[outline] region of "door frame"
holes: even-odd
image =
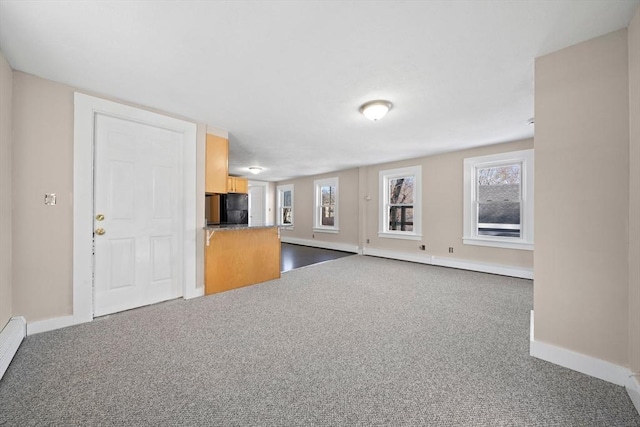
[[[196,275],[196,152],[197,124],[76,92],[74,96],[74,143],[73,234],[73,324],[88,322],[93,320],[93,231],[94,188],[93,175],[94,169],[95,119],[96,113],[171,130],[183,134],[183,255],[184,259],[182,276],[183,284],[183,298],[187,299],[202,295],[202,289],[197,288]]]
[[[248,183],[248,187],[263,187],[263,205],[262,220],[262,224],[265,225],[269,223],[267,214],[268,210],[268,203],[267,205],[268,197],[268,193],[269,187],[268,182],[261,181],[249,180]],[[251,203],[251,198],[248,202]]]

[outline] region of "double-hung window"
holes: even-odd
[[[339,231],[338,222],[338,177],[314,181],[315,194],[314,219],[314,231],[319,232],[337,233]]]
[[[379,237],[385,237],[418,240],[422,239],[421,232],[421,165],[407,168],[379,171],[380,202],[379,227]]]
[[[282,185],[277,187],[277,192],[278,214],[277,225],[293,226],[294,222],[294,187],[292,183],[287,185]]]
[[[533,250],[533,173],[534,163],[533,150],[518,151],[464,159],[464,231],[463,242],[467,244],[529,250]]]

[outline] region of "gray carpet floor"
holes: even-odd
[[[640,426],[640,418],[623,388],[528,356],[529,319],[532,302],[532,281],[361,256],[353,256],[285,273],[280,280],[187,301],[177,300],[103,317],[90,323],[27,337],[0,383],[0,425],[7,426],[277,426],[300,425],[327,426]]]

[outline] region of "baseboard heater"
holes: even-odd
[[[20,316],[21,317],[12,317],[0,333],[0,379],[2,378],[23,340],[26,336],[26,322],[25,318]]]

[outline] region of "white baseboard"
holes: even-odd
[[[26,336],[26,321],[24,317],[19,316],[15,317],[13,316],[0,332],[0,377],[1,379],[8,368],[20,345]]]
[[[78,323],[72,314],[71,316],[65,316],[31,322],[27,323],[27,335],[33,335],[39,333],[45,332],[70,326]]]
[[[335,250],[354,253],[360,253],[360,250],[358,246],[344,243],[338,243],[323,241],[312,239],[303,239],[285,236],[281,234],[281,242],[307,246]]]
[[[532,280],[534,277],[534,273],[532,268],[519,267],[515,266],[509,266],[498,264],[494,264],[472,261],[443,257],[437,257],[433,256],[433,265],[455,268],[507,276]]]
[[[410,253],[370,248],[365,247],[363,251],[364,255],[374,256],[439,266],[448,267],[466,270],[488,273],[526,279],[533,279],[533,269],[522,267],[507,266],[498,264],[493,264],[454,258],[432,256],[426,253]]]
[[[625,384],[625,388],[627,389],[627,393],[631,399],[636,409],[640,415],[640,384],[638,381],[638,377],[639,373],[634,375],[629,375],[629,378],[627,380],[627,384]]]
[[[205,291],[204,286],[200,286],[202,287],[197,287],[194,289],[188,290],[188,294],[185,295],[184,298],[186,300],[204,296]]]
[[[634,375],[630,375],[626,384],[625,387],[638,413],[640,413],[640,384],[638,380],[638,374]]]
[[[540,341],[535,341],[534,336],[534,313],[532,309],[530,320],[530,355],[537,358],[556,364],[593,377],[621,386],[626,386],[631,375],[631,371],[625,367],[593,357]]]
[[[365,247],[363,250],[363,255],[379,257],[413,262],[427,264],[431,265],[433,262],[433,257],[425,252],[419,253],[409,253],[396,251],[392,251],[380,249]]]

